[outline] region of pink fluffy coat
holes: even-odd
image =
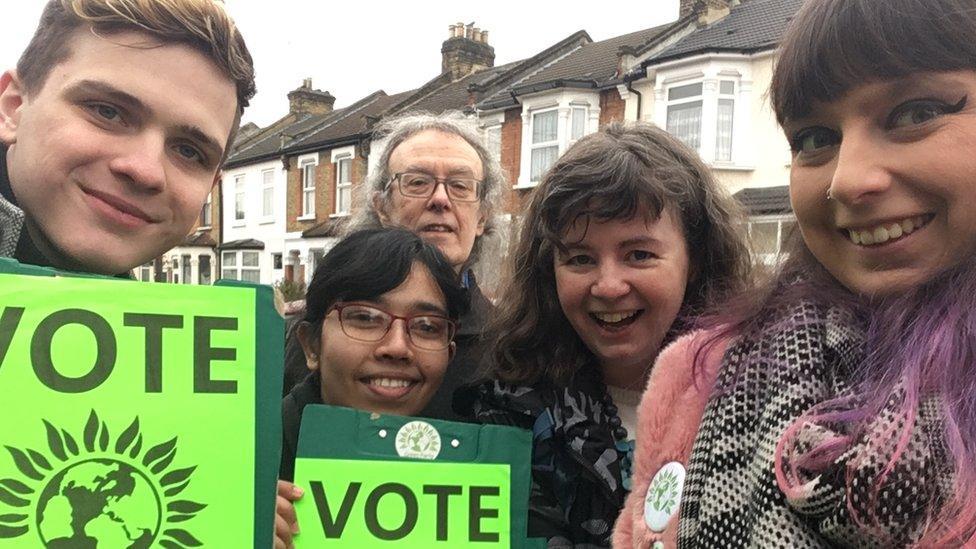
[[[678,339],[661,352],[653,368],[639,406],[632,490],[616,523],[613,535],[613,547],[617,549],[650,548],[655,541],[663,541],[666,548],[676,547],[678,524],[676,511],[662,533],[651,532],[644,520],[644,501],[651,479],[664,464],[676,461],[687,465],[702,416],[721,364],[727,341],[721,341],[709,346],[700,367],[693,367],[697,352],[711,339],[706,332],[694,332]]]

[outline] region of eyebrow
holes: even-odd
[[[636,246],[647,245],[661,245],[661,240],[651,236],[640,236],[627,239],[620,242],[617,247],[623,249]],[[579,250],[589,250],[590,247],[580,242],[573,242],[569,243],[563,242],[559,242],[556,246],[565,252]]]
[[[447,173],[451,176],[458,176],[458,175],[474,177],[475,171],[468,166],[464,165],[456,165],[448,168]],[[430,164],[416,164],[412,163],[402,170],[402,172],[419,172],[430,175],[432,171]]]
[[[447,311],[440,305],[432,302],[421,300],[408,303],[407,309],[411,311],[418,311],[424,313],[433,313],[447,317]],[[375,302],[384,306],[390,306],[389,300],[388,302],[382,295],[374,300]]]
[[[69,87],[68,93],[74,95],[88,93],[102,95],[138,114],[145,115],[151,112],[150,108],[140,99],[105,82],[85,79]],[[222,158],[224,149],[215,138],[211,137],[199,127],[191,125],[182,124],[177,127],[181,134],[197,143],[217,159]]]

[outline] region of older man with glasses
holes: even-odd
[[[367,204],[354,215],[349,230],[383,226],[400,226],[414,232],[437,247],[454,267],[471,300],[470,310],[461,320],[455,339],[458,351],[450,364],[439,391],[421,415],[439,419],[460,420],[451,407],[452,393],[461,384],[471,379],[480,357],[476,348],[486,316],[490,313],[491,305],[478,286],[474,272],[487,265],[498,266],[497,246],[494,214],[500,206],[504,180],[500,167],[483,143],[480,132],[473,120],[454,112],[440,115],[410,114],[388,119],[374,131],[373,152],[379,159],[360,189],[360,204]],[[285,392],[306,373],[304,355],[290,336],[286,357]]]

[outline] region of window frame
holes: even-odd
[[[784,246],[789,235],[784,229],[784,225],[792,225],[794,231],[796,226],[796,219],[795,215],[791,213],[785,214],[761,215],[749,216],[746,222],[746,230],[755,260],[760,263],[770,266],[775,266],[779,264],[787,258]],[[776,223],[777,230],[776,237],[776,249],[774,252],[760,253],[760,251],[754,248],[755,241],[753,239],[753,226],[759,224],[769,224]]]
[[[256,283],[260,283],[261,271],[261,250],[226,250],[221,252],[221,279],[235,280]],[[256,265],[245,265],[245,256],[256,258]],[[255,280],[248,280],[244,278],[244,273],[255,273]],[[227,261],[231,259],[234,261]]]
[[[235,224],[240,225],[244,224],[247,218],[246,207],[246,174],[238,174],[234,176],[234,220]]]
[[[349,154],[341,154],[336,157],[333,162],[335,165],[335,192],[334,215],[339,216],[349,215],[351,213],[352,191],[352,178],[353,156]],[[346,171],[347,181],[342,181],[341,177],[343,173],[342,167],[344,163],[349,167]],[[348,203],[343,200],[343,192],[346,192]]]
[[[276,170],[272,167],[261,171],[262,182],[261,203],[261,216],[263,222],[267,222],[274,221],[275,210],[274,197],[275,174]],[[270,211],[265,207],[269,206],[269,198],[270,200]],[[268,177],[270,174],[270,182]]]
[[[560,123],[559,110],[558,106],[538,109],[530,112],[529,147],[529,170],[528,179],[531,184],[538,184],[547,171],[558,159],[560,155],[559,136],[559,127]],[[551,113],[555,116],[555,134],[552,140],[546,141],[535,142],[535,132],[536,118],[541,115],[545,115]],[[551,149],[555,148],[556,154],[551,164],[539,173],[534,175],[532,169],[535,152],[544,149]]]
[[[311,155],[298,158],[298,164],[300,176],[301,210],[298,220],[306,220],[315,219],[315,211],[316,181],[318,162],[319,164],[317,155]]]

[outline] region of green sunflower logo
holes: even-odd
[[[31,547],[37,547],[37,540],[48,549],[68,548],[77,549],[105,547],[138,549],[158,546],[167,549],[179,549],[202,546],[201,542],[184,528],[173,526],[193,519],[206,505],[176,497],[189,485],[195,467],[172,469],[177,451],[177,438],[148,447],[140,430],[138,417],[114,440],[104,422],[92,411],[84,428],[81,445],[74,436],[43,419],[47,435],[48,452],[44,453],[28,448],[5,447],[21,477],[0,479],[0,540],[27,537],[24,541]]]

